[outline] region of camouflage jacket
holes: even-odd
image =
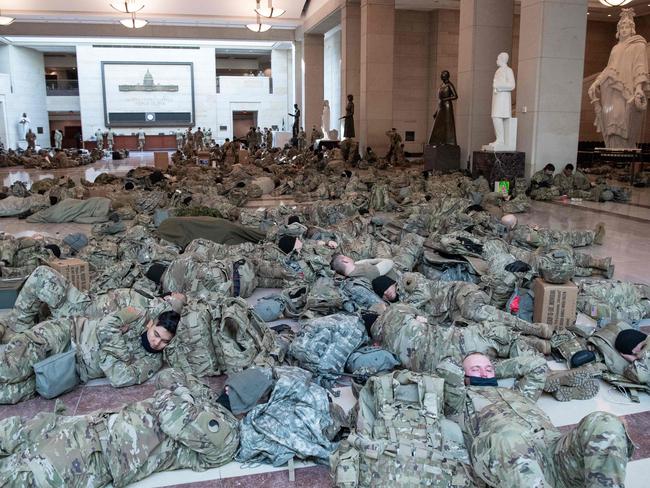
[[[163,355],[146,352],[141,343],[141,335],[145,332],[147,323],[156,317],[150,317],[145,310],[127,307],[102,319],[94,319],[80,318],[76,320],[74,340],[77,346],[78,369],[82,381],[99,377],[106,376],[114,387],[128,386],[142,383],[151,377],[163,366]]]

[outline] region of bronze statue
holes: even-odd
[[[452,101],[458,99],[458,95],[454,86],[449,79],[450,75],[448,71],[444,70],[441,74],[442,85],[440,86],[438,94],[438,107],[434,116],[434,122],[432,132],[429,141],[429,145],[436,146],[444,144],[457,145],[454,114]]]
[[[345,119],[344,126],[344,131],[343,138],[355,138],[354,115],[354,110],[353,95],[349,94],[347,97],[348,102],[346,106],[346,115],[340,118]]]
[[[28,144],[28,148],[34,150],[36,145],[36,141],[37,137],[36,134],[31,131],[29,128],[25,136],[26,140]]]
[[[295,113],[293,114],[289,113],[288,115],[294,118],[294,120],[292,130],[292,134],[294,139],[297,139],[299,134],[300,128],[300,118],[301,112],[297,104],[294,104]]]

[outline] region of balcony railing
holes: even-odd
[[[270,94],[273,94],[273,81],[272,77],[262,76],[227,76],[221,75],[216,77],[216,91],[218,94],[223,93],[227,93],[234,89],[245,89],[253,93],[257,92],[259,95],[263,92]]]
[[[79,96],[79,89],[78,80],[46,80],[46,92],[47,96]]]

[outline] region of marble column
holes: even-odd
[[[496,61],[498,54],[502,52],[512,53],[512,32],[514,0],[460,0],[460,11],[458,78],[457,90],[459,97],[456,114],[457,139],[461,149],[461,167],[465,167],[468,159],[473,151],[480,150],[482,146],[494,140],[495,136],[491,117],[492,83],[497,66]]]
[[[530,176],[549,162],[559,165],[576,162],[579,134],[587,19],[588,0],[521,0],[519,56],[517,87],[518,149],[526,152],[526,176]]]
[[[293,67],[292,72],[292,90],[288,99],[287,108],[288,113],[294,113],[293,103],[298,104],[303,111],[304,100],[303,99],[303,41],[294,41],[292,49],[292,63]],[[291,132],[291,130],[293,119],[287,115],[285,115],[285,130]]]
[[[393,120],[393,81],[395,14],[395,0],[361,0],[361,45],[360,68],[360,99],[357,105],[359,116],[355,121],[358,126],[358,136],[361,152],[368,146],[371,146],[376,154],[382,156],[388,152],[389,141],[385,133],[392,128]]]
[[[301,107],[302,113],[302,118],[301,125],[304,127],[308,137],[310,133],[312,125],[316,124],[319,128],[321,119],[324,91],[324,38],[323,34],[305,34],[303,42],[303,103]]]
[[[361,11],[360,0],[345,0],[341,10],[341,97],[340,104],[342,115],[347,104],[347,94],[353,94],[356,107],[359,107],[360,99],[360,58],[361,32]],[[337,128],[342,139],[342,121],[335,121],[332,118],[332,128]],[[359,131],[358,116],[355,123]]]

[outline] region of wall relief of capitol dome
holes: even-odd
[[[119,85],[119,91],[124,92],[142,91],[143,92],[179,92],[179,85],[163,85],[154,83],[154,79],[152,75],[149,70],[147,70],[142,84],[130,85]]]

